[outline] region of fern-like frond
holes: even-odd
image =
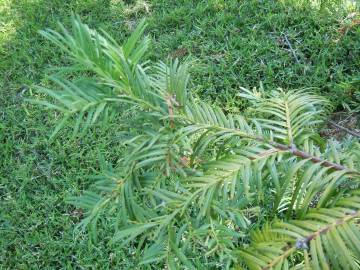
[[[355,192],[354,196],[342,199],[332,208],[321,208],[310,211],[302,220],[291,220],[287,222],[281,222],[277,221],[272,225],[270,230],[274,234],[272,238],[266,238],[252,237],[251,247],[239,251],[240,259],[244,261],[250,269],[287,269],[300,263],[299,258],[293,257],[298,253],[302,254],[304,261],[302,266],[306,269],[359,269],[358,261],[360,258],[359,246],[360,236],[360,229],[355,220],[360,217],[360,198],[358,192]]]
[[[171,61],[168,65],[163,62],[159,62],[154,68],[156,73],[151,77],[153,81],[153,86],[158,89],[165,94],[164,95],[172,98],[174,103],[173,106],[184,108],[188,102],[187,89],[187,85],[189,81],[188,66],[187,64],[180,64],[177,58],[173,61]]]
[[[273,132],[273,136],[282,142],[289,145],[293,145],[305,131],[310,131],[317,124],[321,122],[321,115],[322,111],[319,107],[323,106],[326,102],[323,98],[298,90],[285,92],[281,90],[272,92],[270,97],[263,98],[259,93],[242,88],[242,92],[238,95],[249,100],[255,108],[252,108],[263,117],[255,118],[260,123],[262,127],[270,130]]]
[[[249,199],[252,192],[256,192],[259,198],[264,196],[262,186],[262,182],[260,174],[257,176],[258,181],[252,181],[254,174],[259,173],[270,157],[279,154],[278,150],[271,148],[259,148],[249,147],[249,149],[244,148],[236,155],[234,154],[225,156],[220,159],[209,162],[202,165],[203,172],[203,176],[192,177],[189,179],[184,178],[184,183],[186,187],[196,189],[197,191],[202,190],[199,205],[202,205],[202,213],[204,216],[206,211],[209,211],[212,201],[226,201],[234,199],[239,200],[243,196]]]
[[[142,169],[148,169],[158,165],[157,169],[164,173],[163,174],[168,176],[172,173],[177,172],[186,177],[187,158],[185,154],[186,148],[182,145],[176,142],[176,137],[173,133],[168,133],[166,129],[155,132],[153,130],[149,129],[146,133],[132,138],[124,143],[130,148],[129,154],[124,159],[124,165],[130,169],[129,173],[132,173],[137,170]]]
[[[145,64],[144,57],[148,49],[148,39],[141,40],[146,24],[142,21],[124,44],[120,46],[103,31],[103,35],[91,29],[78,18],[72,17],[72,31],[67,31],[61,24],[62,34],[52,30],[41,31],[40,33],[70,55],[71,55],[75,64],[81,67],[81,70],[86,70],[92,72],[96,75],[89,83],[84,83],[85,79],[80,82],[72,82],[64,78],[53,79],[62,89],[57,91],[40,87],[37,90],[54,98],[56,102],[42,101],[34,101],[52,109],[56,109],[64,113],[64,117],[53,134],[54,136],[70,117],[77,114],[78,118],[74,130],[74,134],[82,123],[86,128],[97,119],[100,114],[107,111],[107,107],[124,103],[136,106],[141,110],[156,112],[160,113],[162,118],[169,119],[172,123],[175,112],[179,107],[184,105],[187,99],[186,85],[188,80],[187,65],[179,64],[177,60],[168,66],[163,63],[158,64],[155,69],[157,74],[153,75],[146,74],[148,69]]]
[[[121,85],[123,90],[128,90],[131,83],[127,78],[128,72],[133,72],[138,64],[148,50],[149,39],[145,39],[141,41],[146,26],[145,21],[140,22],[132,34],[125,43],[121,46],[115,41],[103,30],[105,37],[82,22],[78,16],[73,16],[71,21],[72,25],[71,31],[66,30],[62,24],[58,24],[62,33],[49,29],[40,32],[43,36],[51,41],[64,51],[71,55],[75,62],[81,65],[81,69],[92,71],[101,76],[109,85],[113,81]]]
[[[76,135],[80,129],[84,132],[101,117],[106,121],[107,121],[111,112],[110,107],[115,107],[119,105],[115,102],[113,102],[115,95],[112,89],[108,87],[100,86],[92,80],[86,79],[71,82],[67,80],[59,78],[52,78],[52,81],[61,89],[59,90],[50,89],[43,87],[37,87],[37,92],[44,93],[50,96],[57,102],[51,103],[47,101],[37,100],[32,100],[32,102],[44,105],[51,109],[55,109],[64,114],[63,120],[57,126],[51,136],[52,139],[57,133],[66,123],[70,118],[75,117],[76,121],[72,135]]]

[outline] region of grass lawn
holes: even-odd
[[[57,28],[56,21],[69,25],[71,11],[75,12],[92,27],[104,29],[120,42],[127,36],[141,18],[146,17],[148,24],[147,34],[151,37],[153,49],[149,58],[154,60],[178,57],[193,62],[191,88],[194,95],[213,100],[228,111],[238,111],[247,106],[236,95],[240,86],[249,88],[258,87],[261,82],[266,91],[279,87],[286,89],[308,88],[329,98],[335,110],[341,110],[343,103],[349,103],[353,98],[354,90],[341,86],[360,75],[360,28],[353,23],[357,15],[339,4],[328,2],[320,8],[307,1],[214,0],[204,1],[176,0],[6,0],[0,0],[0,269],[137,269],[132,247],[122,250],[108,244],[108,239],[113,235],[100,227],[101,240],[93,244],[86,233],[74,230],[83,213],[64,202],[67,197],[81,193],[90,183],[89,176],[99,171],[99,156],[104,156],[108,162],[115,164],[122,151],[118,143],[121,138],[116,120],[105,127],[95,126],[82,140],[71,140],[71,130],[64,129],[53,142],[48,139],[60,116],[23,100],[35,97],[32,86],[49,84],[47,76],[53,73],[53,67],[66,65],[70,60],[36,32],[45,28]]]

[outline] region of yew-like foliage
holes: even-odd
[[[127,113],[119,126],[124,135],[125,152],[120,154],[120,162],[114,168],[106,165],[90,191],[85,191],[81,197],[71,198],[70,202],[86,211],[86,216],[79,226],[89,228],[95,238],[97,225],[106,226],[115,232],[110,242],[114,248],[133,247],[138,269],[359,269],[360,251],[360,206],[359,171],[360,147],[356,140],[344,145],[322,139],[316,131],[322,122],[327,104],[326,99],[304,91],[270,91],[239,89],[239,98],[248,100],[250,109],[242,114],[229,114],[214,105],[193,98],[187,88],[189,79],[188,66],[175,60],[167,64],[144,61],[150,41],[142,38],[146,24],[142,21],[126,42],[120,45],[105,33],[96,32],[74,17],[70,32],[63,28],[61,33],[50,30],[40,32],[74,59],[70,71],[80,70],[87,75],[80,79],[52,78],[58,89],[37,88],[39,92],[45,93],[52,98],[36,101],[63,113],[63,119],[55,129],[53,136],[71,119],[74,124],[74,136],[78,136],[96,122],[108,119],[110,115]]]

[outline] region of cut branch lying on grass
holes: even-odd
[[[351,130],[336,123],[330,120],[329,119],[329,124],[349,134],[355,137],[360,138],[360,134],[358,132]]]
[[[39,88],[40,92],[47,93],[54,101],[36,101],[65,115],[54,134],[58,132],[72,116],[77,117],[74,129],[76,137],[81,126],[86,130],[101,119],[108,121],[109,113],[131,112],[131,118],[120,119],[122,131],[129,139],[123,141],[126,149],[116,167],[106,169],[89,191],[79,198],[71,198],[70,202],[86,211],[87,216],[81,224],[96,235],[96,227],[100,223],[116,230],[110,244],[117,248],[133,245],[139,268],[146,264],[156,268],[177,269],[181,268],[196,269],[207,268],[230,269],[233,265],[253,269],[287,269],[291,267],[321,269],[355,269],[360,256],[359,252],[360,234],[359,223],[353,221],[359,217],[360,202],[359,173],[360,148],[356,140],[346,148],[333,142],[324,142],[317,134],[317,127],[322,124],[327,103],[325,99],[302,90],[292,91],[279,90],[263,93],[242,88],[239,96],[249,101],[251,111],[242,115],[228,114],[214,105],[198,101],[188,93],[187,86],[189,78],[187,65],[174,61],[168,65],[162,62],[154,64],[144,60],[148,47],[148,39],[141,40],[146,24],[142,21],[122,47],[105,33],[99,34],[73,17],[72,30],[59,33],[49,30],[40,32],[71,56],[76,64],[95,76],[71,82],[64,78],[56,81],[61,90]]]
[[[288,39],[287,35],[285,34],[283,34],[283,35],[288,46],[290,50],[294,57],[294,58],[299,65],[300,63],[300,62],[297,55],[290,42]]]

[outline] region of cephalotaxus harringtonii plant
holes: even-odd
[[[120,45],[104,32],[99,33],[73,17],[71,32],[62,27],[61,33],[51,30],[41,31],[43,35],[71,57],[73,61],[72,69],[84,71],[89,75],[73,80],[57,77],[52,79],[58,89],[38,87],[38,91],[52,97],[47,101],[41,100],[35,101],[63,113],[63,119],[55,129],[53,136],[71,119],[74,124],[74,136],[84,132],[96,122],[108,119],[110,115],[127,113],[119,127],[128,137],[122,143],[126,146],[119,165],[103,172],[91,189],[81,196],[70,200],[76,206],[86,210],[86,217],[79,226],[92,228],[93,233],[100,220],[106,220],[114,234],[111,243],[115,249],[131,244],[136,250],[136,263],[140,269],[359,269],[360,251],[360,232],[359,228],[360,206],[359,172],[360,146],[354,141],[346,147],[332,141],[322,140],[316,131],[324,115],[323,110],[327,103],[323,98],[303,90],[293,91],[276,90],[269,92],[241,89],[238,97],[248,101],[251,113],[231,114],[214,105],[199,101],[190,95],[187,88],[189,77],[187,64],[180,64],[178,60],[155,63],[144,60],[149,44],[149,38],[142,39],[146,24],[142,21],[126,42]]]

